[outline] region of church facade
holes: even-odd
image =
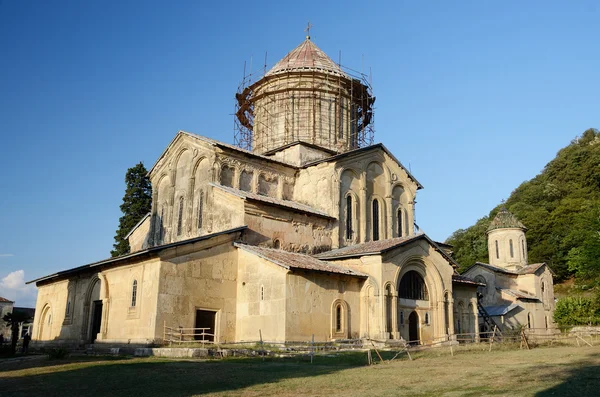
[[[163,341],[166,327],[204,328],[215,343],[266,340],[276,342],[307,340],[329,341],[352,338],[399,339],[421,343],[446,340],[459,331],[476,335],[479,331],[477,290],[485,285],[460,274],[448,248],[414,229],[416,192],[423,187],[383,144],[371,144],[365,134],[372,121],[373,98],[367,85],[345,72],[308,38],[259,79],[238,94],[237,120],[247,133],[237,147],[180,130],[148,173],[153,187],[152,210],[128,235],[132,253],[59,272],[33,281],[39,287],[32,338],[39,343],[120,343],[149,344]]]

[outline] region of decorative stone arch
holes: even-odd
[[[197,159],[193,164],[192,169],[192,174],[194,177],[201,163],[205,160],[208,162],[209,160],[207,156],[205,155],[200,155]],[[208,180],[212,180],[211,175],[209,175]],[[209,171],[211,168],[212,167],[208,167]]]
[[[192,154],[192,160],[193,158],[193,153],[187,146],[183,146],[178,149],[174,158],[173,164],[175,165],[174,170],[176,174],[177,168],[177,166],[180,159],[183,154],[188,151]]]
[[[378,285],[369,277],[361,289],[361,312],[360,310],[362,328],[361,332],[363,336],[368,338],[374,336],[377,331],[373,323],[377,317],[377,300],[380,294]]]
[[[473,338],[475,337],[476,329],[475,331],[476,325],[475,310],[474,306],[472,302],[471,302],[467,304],[466,312],[467,324],[465,324],[467,332],[472,335],[469,335],[469,338]]]
[[[383,170],[383,174],[385,178],[386,181],[391,182],[391,171],[387,165],[385,164],[385,160],[386,159],[383,158],[379,159],[375,159],[370,161],[366,163],[364,167],[363,172],[367,172],[367,171],[370,166],[370,165],[375,164],[379,165]]]
[[[383,307],[384,329],[385,332],[388,333],[387,337],[393,338],[398,329],[397,324],[397,292],[396,287],[394,283],[389,281],[384,283],[383,290]]]
[[[88,341],[91,335],[91,326],[90,319],[92,315],[91,305],[92,303],[92,294],[97,282],[100,282],[99,298],[102,302],[102,317],[100,333],[105,337],[106,335],[108,315],[110,299],[109,298],[109,286],[105,275],[98,273],[91,276],[84,297],[84,305],[82,326],[81,333],[81,337],[82,341]]]
[[[234,187],[235,181],[235,176],[237,172],[235,165],[226,162],[219,161],[218,164],[219,173],[218,171],[219,177],[217,182],[223,186],[230,187]]]
[[[414,270],[419,273],[425,282],[429,295],[430,306],[435,306],[435,303],[442,300],[443,298],[442,292],[446,290],[444,287],[443,281],[441,275],[436,267],[427,260],[422,257],[417,255],[413,255],[405,259],[398,267],[395,277],[397,287],[399,287],[401,279],[408,271]]]
[[[246,166],[240,168],[238,185],[240,190],[245,191],[251,192],[255,193],[254,178],[255,170],[250,167]],[[243,179],[245,174],[250,175],[250,179],[248,183]]]
[[[341,182],[341,177],[345,171],[349,171],[353,173],[357,179],[360,179],[361,171],[351,166],[345,166],[337,169],[337,180]]]
[[[450,290],[446,289],[443,294],[444,310],[444,333],[447,335],[451,335],[454,329],[453,324],[454,317],[453,316],[453,304],[452,293]]]
[[[464,322],[465,305],[463,301],[459,300],[456,305],[456,314],[455,318],[456,322],[456,333],[460,334],[464,332],[466,324]]]
[[[258,184],[257,189],[257,193],[264,196],[277,198],[278,187],[279,185],[279,175],[264,171],[259,171],[257,178]]]
[[[342,299],[337,299],[332,302],[331,311],[331,339],[347,339],[350,334],[350,308],[346,301]]]
[[[169,212],[168,203],[170,200],[172,186],[171,179],[168,172],[163,172],[156,180],[156,184],[153,184],[152,214],[153,220],[151,225],[153,238],[156,245],[162,243],[161,238],[161,234],[167,225],[166,220],[168,217]],[[163,188],[161,186],[165,180],[167,183]]]
[[[428,260],[418,255],[412,255],[404,260],[399,266],[395,276],[396,284],[396,291],[398,291],[402,277],[410,271],[416,271],[422,277],[428,292],[429,311],[430,323],[435,337],[439,337],[446,334],[445,328],[444,309],[443,303],[444,297],[444,292],[449,291],[444,285],[443,279],[436,266]]]
[[[50,340],[52,333],[52,322],[54,321],[53,310],[48,300],[43,304],[42,308],[39,322],[37,326],[37,340]]]

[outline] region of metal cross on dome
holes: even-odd
[[[310,40],[310,30],[313,26],[310,22],[310,20],[307,25],[306,29],[303,30],[306,32],[307,32],[306,39]]]

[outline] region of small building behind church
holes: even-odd
[[[236,146],[180,130],[148,173],[153,187],[152,210],[128,235],[132,253],[61,271],[35,280],[38,292],[33,338],[39,344],[152,344],[164,341],[165,327],[205,329],[196,336],[220,343],[264,340],[274,342],[309,340],[327,341],[360,338],[383,340],[398,339],[420,343],[449,340],[458,330],[479,336],[477,289],[485,285],[460,275],[446,245],[437,243],[414,227],[416,195],[423,186],[384,145],[372,143],[373,94],[365,76],[353,76],[335,63],[308,38],[256,81],[251,82],[238,93]]]
[[[479,300],[483,308],[483,312],[493,318],[493,323],[505,331],[518,329],[522,327],[538,331],[550,330],[555,329],[553,314],[555,306],[553,283],[553,271],[544,263],[528,264],[527,242],[525,234],[526,228],[516,217],[503,207],[494,218],[487,230],[489,263],[475,263],[462,274],[482,284],[479,288]],[[480,321],[480,326],[485,327],[485,321]]]

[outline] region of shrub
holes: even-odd
[[[48,353],[50,359],[63,359],[69,356],[69,352],[67,349],[63,348],[50,348],[52,349],[48,349],[47,353]]]
[[[579,325],[600,325],[600,300],[581,297],[566,297],[557,302],[554,314],[554,321],[561,327]]]

